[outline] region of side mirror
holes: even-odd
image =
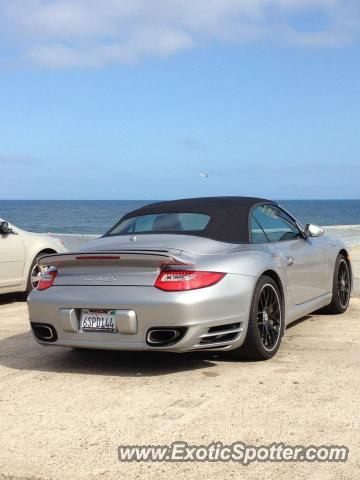
[[[8,222],[4,221],[1,221],[0,224],[0,234],[5,235],[12,233],[13,231],[9,225]]]
[[[305,229],[305,234],[309,237],[319,237],[323,235],[324,233],[324,229],[321,227],[317,225],[311,224],[306,224]]]

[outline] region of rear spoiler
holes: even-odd
[[[39,259],[38,264],[42,266],[69,267],[89,266],[94,264],[108,266],[135,266],[140,263],[143,266],[160,268],[169,265],[192,265],[193,263],[190,258],[182,255],[180,257],[164,251],[157,251],[135,250],[129,251],[124,250],[120,251],[109,251],[70,253],[45,255]]]

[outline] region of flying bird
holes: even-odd
[[[209,176],[207,172],[200,172],[200,176],[206,178],[210,177]]]

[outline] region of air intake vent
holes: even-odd
[[[212,344],[222,342],[230,342],[234,340],[238,337],[240,332],[242,331],[242,327],[240,323],[233,323],[224,325],[216,326],[209,328],[207,333],[202,335],[200,343],[201,345]]]

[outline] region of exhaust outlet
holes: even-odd
[[[155,328],[151,329],[147,332],[146,341],[148,345],[155,347],[160,347],[174,344],[182,338],[186,332],[187,328],[183,327],[184,328]]]
[[[55,328],[51,325],[49,324],[31,323],[32,330],[36,338],[37,338],[42,341],[47,342],[55,342],[57,339],[57,334]]]

